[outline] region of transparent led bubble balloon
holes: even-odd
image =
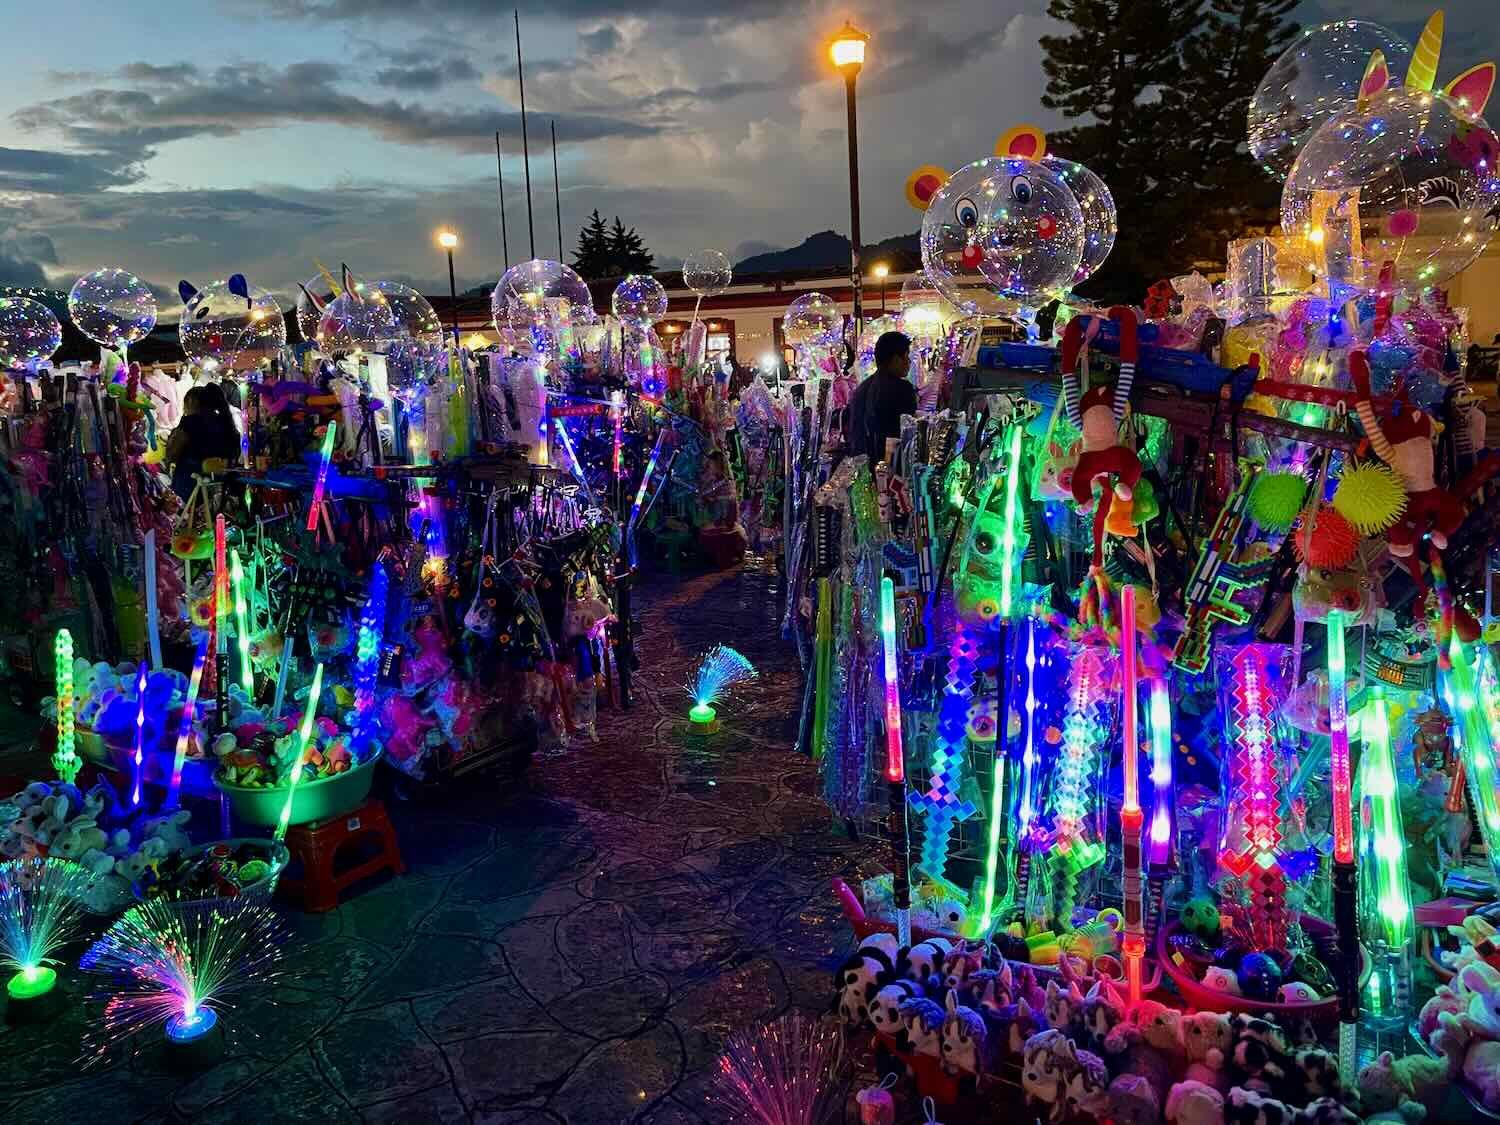
[[[60,321],[45,304],[26,298],[0,298],[0,366],[21,365],[50,358],[61,344],[62,332]]]
[[[876,343],[883,334],[894,331],[900,332],[904,331],[904,313],[893,313],[880,316],[867,322],[860,333],[856,348],[855,367],[857,376],[862,379],[874,373],[875,368],[874,352]]]
[[[295,313],[301,340],[314,341],[324,311],[333,301],[337,295],[332,281],[320,273],[302,283],[297,292]]]
[[[924,214],[921,232],[921,251],[924,270],[932,283],[951,305],[963,315],[995,316],[1015,312],[1015,302],[997,292],[984,272],[983,223],[992,180],[1006,162],[1000,158],[982,158],[956,171],[932,196]]]
[[[559,262],[541,259],[535,259],[514,265],[504,274],[492,293],[491,302],[492,315],[497,328],[507,324],[516,331],[528,332],[535,328],[555,332],[565,326],[592,320],[592,297],[586,284],[574,270]]]
[[[626,325],[637,328],[648,327],[664,317],[668,306],[668,299],[664,288],[655,278],[648,275],[632,274],[623,279],[616,287],[611,298],[611,310],[614,316]]]
[[[434,309],[425,297],[413,288],[402,283],[382,280],[369,285],[367,295],[370,300],[380,299],[386,304],[394,321],[397,339],[414,341],[428,346],[441,343],[444,329]]]
[[[1387,290],[1411,295],[1450,279],[1475,260],[1493,235],[1500,215],[1500,178],[1495,169],[1500,144],[1485,122],[1445,95],[1396,88],[1377,93],[1363,110],[1355,106],[1329,120],[1306,142],[1284,186],[1280,211],[1284,231],[1305,236],[1314,256],[1314,268],[1338,290],[1374,293]]]
[[[367,290],[366,293],[346,293],[334,299],[324,310],[315,336],[320,350],[330,355],[360,351],[378,351],[398,338],[397,322],[388,303]]]
[[[783,336],[788,345],[800,349],[835,346],[841,342],[843,335],[844,319],[835,302],[823,293],[814,292],[800,296],[788,305],[783,320]]]
[[[179,324],[179,341],[186,357],[197,365],[221,371],[249,371],[265,360],[274,357],[286,343],[286,322],[275,297],[263,289],[249,288],[250,299],[232,292],[227,281],[217,281],[197,292],[186,306]]]
[[[1084,225],[1084,243],[1080,263],[1073,280],[1075,286],[1094,274],[1108,256],[1114,245],[1118,228],[1116,207],[1110,190],[1101,178],[1086,166],[1065,158],[1048,155],[1040,162],[1058,176],[1072,192],[1079,205]]]
[[[1010,157],[997,160],[997,166],[982,192],[980,227],[981,253],[980,269],[996,293],[1028,308],[1046,303],[1072,286],[1080,266],[1086,234],[1082,212],[1075,195],[1057,174],[1036,161]]]
[[[1393,76],[1407,74],[1412,48],[1395,33],[1376,23],[1349,19],[1309,29],[1278,58],[1261,81],[1249,104],[1247,125],[1251,154],[1269,174],[1284,180],[1303,146],[1325,122],[1353,107],[1366,68],[1373,51],[1381,50]]]
[[[115,268],[101,268],[78,278],[70,289],[67,301],[69,317],[81,333],[103,346],[116,349],[129,346],[148,335],[156,324],[158,308],[156,299],[147,284],[126,270]]]
[[[685,286],[700,297],[707,297],[721,294],[729,288],[733,279],[733,270],[727,255],[716,249],[705,249],[688,256],[684,263],[682,271]]]

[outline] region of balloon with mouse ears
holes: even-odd
[[[1103,182],[1082,166],[1047,155],[1045,134],[1031,126],[1016,126],[998,139],[995,156],[973,162],[951,175],[935,165],[922,165],[907,178],[907,201],[925,212],[921,240],[924,267],[935,285],[952,304],[970,315],[999,315],[1040,306],[1061,295],[1094,272],[1114,243],[1114,204]]]
[[[1336,300],[1368,294],[1377,298],[1377,320],[1383,328],[1395,296],[1415,297],[1461,272],[1480,255],[1500,222],[1500,141],[1481,115],[1493,88],[1496,70],[1492,62],[1472,67],[1440,89],[1434,88],[1443,32],[1443,13],[1435,13],[1424,28],[1403,81],[1395,82],[1382,52],[1372,54],[1354,104],[1325,122],[1304,145],[1287,179],[1280,204],[1283,230],[1304,237],[1320,276],[1325,277]]]
[[[268,292],[249,285],[244,275],[237,273],[199,289],[184,280],[177,287],[185,305],[179,324],[179,341],[189,361],[207,370],[227,373],[252,369],[279,352],[286,342],[285,318],[274,296]]]

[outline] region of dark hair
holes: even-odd
[[[217,384],[227,403],[231,407],[239,407],[242,403],[240,390],[238,384],[229,379],[222,379]]]
[[[876,341],[874,352],[874,357],[877,367],[883,367],[890,360],[899,356],[909,355],[910,349],[910,340],[905,334],[898,331],[889,331],[882,334]]]
[[[233,429],[233,419],[223,390],[217,382],[209,382],[197,386],[199,406],[205,412],[219,418]]]

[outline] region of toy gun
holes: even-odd
[[[1242,627],[1249,621],[1249,611],[1234,601],[1241,590],[1258,582],[1269,568],[1265,560],[1245,567],[1231,562],[1238,549],[1242,535],[1253,521],[1247,513],[1248,493],[1259,468],[1252,467],[1244,476],[1221,510],[1189,578],[1184,595],[1186,625],[1173,651],[1173,665],[1192,673],[1200,673],[1207,668],[1212,629],[1216,621]]]

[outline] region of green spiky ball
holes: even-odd
[[[1248,501],[1249,511],[1259,526],[1271,531],[1284,532],[1291,528],[1301,510],[1307,487],[1306,479],[1299,474],[1290,472],[1260,473],[1253,484]]]

